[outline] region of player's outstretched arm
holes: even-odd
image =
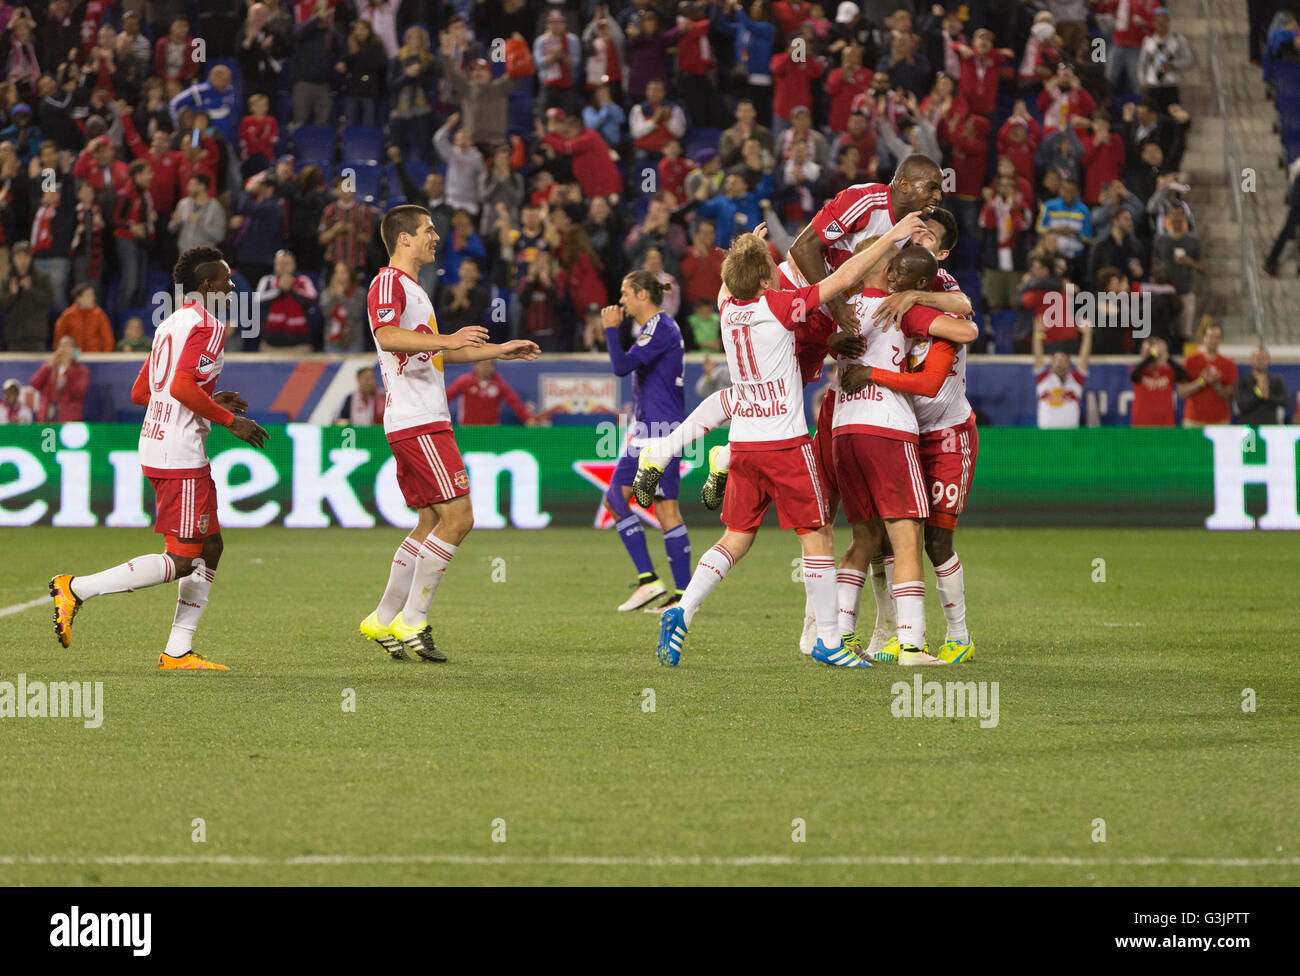
[[[825,304],[831,299],[863,279],[880,260],[893,249],[897,242],[908,238],[924,228],[924,221],[919,212],[907,215],[864,251],[854,255],[834,272],[819,283],[819,304]]]
[[[1039,373],[1043,369],[1045,362],[1045,358],[1043,336],[1043,331],[1037,320],[1034,325],[1031,346],[1033,359],[1032,368],[1035,374]],[[1086,371],[1086,364],[1083,369]]]
[[[968,344],[975,341],[979,336],[978,328],[968,320],[946,316],[941,318],[937,317],[930,322],[928,332],[932,338],[943,339],[958,345]]]
[[[920,372],[908,373],[888,370],[878,367],[867,367],[869,382],[900,392],[930,398],[937,396],[956,359],[957,347],[944,339],[933,343]]]
[[[444,351],[444,361],[451,363],[470,363],[492,359],[534,361],[541,355],[540,347],[534,342],[527,340],[513,340],[502,344],[488,343]]]
[[[912,290],[892,294],[878,304],[872,323],[886,331],[900,324],[903,317],[909,309],[918,304],[933,308],[939,311],[969,319],[973,312],[971,302],[963,293],[956,291],[947,291],[939,292]]]
[[[443,352],[481,346],[487,341],[488,329],[480,326],[469,326],[447,335],[406,330],[394,325],[385,325],[373,331],[377,342],[382,350],[397,353]]]

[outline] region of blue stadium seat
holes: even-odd
[[[328,171],[334,164],[336,132],[332,128],[325,126],[300,126],[293,135],[297,166],[317,165]]]
[[[717,150],[720,142],[721,130],[716,128],[697,127],[688,130],[683,142],[684,155],[689,158],[694,159],[700,150],[707,148]]]
[[[340,168],[340,176],[346,170],[352,170],[355,180],[354,193],[366,204],[375,205],[380,198],[382,169],[377,164],[344,163]]]
[[[382,129],[377,126],[351,126],[344,129],[341,138],[341,156],[344,161],[350,163],[378,164],[383,158],[384,147]]]

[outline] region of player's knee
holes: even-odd
[[[221,535],[215,535],[205,540],[203,545],[202,558],[209,569],[215,570],[222,554],[224,546]]]
[[[925,551],[933,566],[939,566],[948,561],[954,555],[953,536],[951,531],[940,526],[926,525],[924,539]]]
[[[180,555],[170,551],[165,554],[172,561],[174,568],[174,574],[177,579],[186,577],[192,573],[194,568],[194,559],[190,557]]]

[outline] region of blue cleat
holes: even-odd
[[[662,612],[660,634],[656,650],[660,663],[667,667],[675,667],[679,663],[681,650],[688,631],[684,619],[684,611],[679,605]]]
[[[829,650],[819,638],[811,652],[812,658],[820,663],[836,667],[872,667],[870,662],[854,653],[853,649],[842,641],[840,645]]]

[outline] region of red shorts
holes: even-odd
[[[730,530],[749,533],[757,531],[769,506],[775,501],[780,527],[784,529],[816,529],[827,523],[828,511],[825,495],[818,477],[811,444],[807,443],[795,447],[766,451],[732,451],[721,520]]]
[[[843,433],[834,438],[834,453],[845,514],[851,523],[868,521],[876,517],[884,519],[926,519],[929,513],[927,498],[917,445],[909,441],[865,433]]]
[[[396,477],[407,506],[416,509],[448,501],[470,493],[468,475],[451,430],[444,430],[390,441],[390,446],[396,461]]]
[[[973,413],[964,423],[950,428],[921,434],[918,445],[923,475],[929,492],[930,512],[927,523],[947,529],[955,529],[958,517],[963,511],[975,467],[978,451],[978,432]]]
[[[155,532],[183,539],[199,539],[218,534],[220,530],[217,514],[217,498],[215,484],[209,472],[196,477],[184,478],[149,478],[156,495],[156,509]]]
[[[833,454],[833,424],[834,406],[837,394],[834,390],[827,389],[817,418],[815,435],[813,441],[813,449],[817,473],[822,485],[827,494],[838,494],[838,483]]]

